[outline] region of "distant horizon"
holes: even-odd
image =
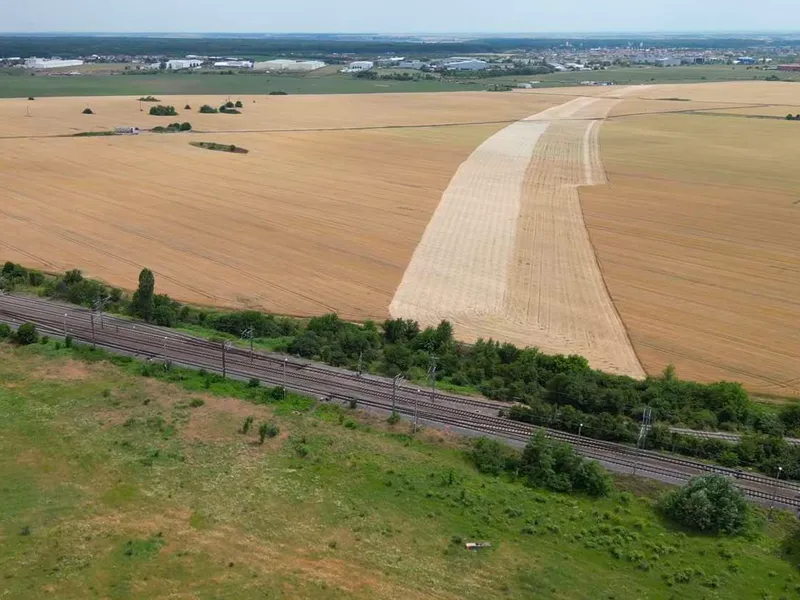
[[[278,37],[301,36],[390,36],[394,37],[413,36],[468,36],[474,38],[498,37],[503,38],[550,37],[579,37],[590,36],[607,37],[622,35],[672,36],[693,35],[725,36],[742,35],[752,36],[767,35],[780,35],[785,36],[800,35],[800,29],[718,30],[697,29],[677,30],[605,30],[539,31],[361,31],[265,31],[261,32],[243,31],[173,31],[169,30],[157,31],[120,31],[108,30],[86,31],[43,30],[39,31],[0,31],[0,36],[46,36],[51,35],[76,37],[87,36],[121,36],[130,37],[143,36],[152,37],[189,36],[193,37],[212,36],[248,37],[261,36]]]

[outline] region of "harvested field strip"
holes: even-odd
[[[513,246],[514,233],[524,175],[539,137],[547,128],[549,124],[521,121],[506,128],[485,141],[459,168],[443,195],[440,203],[417,248],[390,307],[392,315],[411,315],[428,324],[458,314],[494,315],[503,312],[508,262]]]
[[[604,117],[617,100],[579,97],[559,107],[551,108],[503,130],[486,142],[461,166],[451,182],[412,259],[390,308],[391,315],[414,318],[431,325],[444,318],[452,320],[460,337],[469,340],[492,337],[524,346],[537,346],[548,352],[581,353],[599,368],[642,377],[643,373],[623,326],[607,294],[582,217],[577,185],[605,181],[597,145],[598,118]]]

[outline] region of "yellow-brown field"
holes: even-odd
[[[420,320],[450,318],[464,338],[491,335],[553,351],[586,353],[594,365],[629,374],[656,373],[674,362],[680,376],[702,380],[734,379],[762,392],[785,395],[800,393],[800,174],[795,165],[800,124],[745,116],[800,112],[800,94],[795,83],[744,83],[533,90],[502,94],[475,93],[244,97],[242,115],[200,115],[200,104],[220,105],[225,97],[161,97],[179,110],[179,117],[151,117],[135,98],[54,98],[0,101],[0,257],[54,270],[75,268],[129,289],[143,265],[157,272],[159,290],[188,301],[306,315],[335,311],[349,319],[386,318],[391,306]],[[194,133],[87,138],[60,137],[124,125],[146,127],[190,120]],[[190,147],[188,141],[211,141],[248,148],[246,156]],[[80,114],[89,105],[96,115]]]
[[[581,197],[586,221],[606,282],[645,369],[654,374],[673,362],[682,377],[704,380],[730,379],[744,382],[751,389],[782,395],[798,394],[800,382],[800,266],[800,174],[796,167],[798,129],[791,123],[779,120],[684,114],[664,114],[622,118],[606,123],[601,133],[602,156],[610,183],[606,186],[582,189]],[[778,97],[770,84],[725,84],[683,87],[674,93],[683,97],[713,99],[715,89],[720,99],[750,101],[760,97],[779,103],[793,101],[794,86],[781,86],[788,95]],[[617,110],[623,113],[628,101]]]
[[[84,138],[32,137],[0,140],[0,232],[0,250],[4,258],[52,269],[80,268],[115,285],[133,287],[139,268],[149,266],[159,275],[159,290],[189,301],[232,306],[253,306],[283,313],[306,315],[336,310],[348,319],[383,318],[415,247],[453,172],[472,150],[504,124],[351,131],[174,134]],[[361,127],[403,124],[516,120],[553,105],[548,99],[502,94],[437,94],[427,95],[260,97],[256,104],[246,102],[242,115],[187,115],[183,105],[220,104],[224,98],[161,98],[182,113],[177,119],[139,114],[138,102],[131,98],[47,99],[31,102],[33,117],[24,117],[25,100],[0,101],[0,129],[7,135],[46,135],[101,129],[128,124],[146,127],[186,119],[205,131]],[[189,140],[214,141],[248,148],[248,155],[229,154],[190,147]],[[88,101],[96,115],[79,114]]]

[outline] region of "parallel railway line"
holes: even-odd
[[[226,347],[225,353],[225,374],[238,379],[256,378],[265,383],[333,402],[353,403],[368,409],[390,411],[394,408],[401,415],[436,425],[454,428],[466,433],[492,435],[519,445],[528,440],[534,431],[541,430],[549,437],[570,443],[583,455],[600,461],[611,469],[634,473],[671,482],[681,482],[699,474],[714,472],[731,476],[748,497],[756,501],[800,509],[800,484],[788,481],[780,481],[750,472],[742,472],[682,458],[513,421],[497,416],[504,403],[397,385],[393,396],[391,379],[356,373],[274,353],[253,352],[237,347]],[[96,342],[97,346],[113,352],[154,360],[170,361],[176,365],[222,373],[223,344],[172,330],[105,314],[99,318],[86,309],[51,301],[0,294],[0,320],[16,326],[28,321],[35,323],[42,332],[58,336],[67,334],[84,343]]]

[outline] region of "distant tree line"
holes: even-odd
[[[42,295],[88,306],[99,297],[109,298],[107,310],[131,314],[160,325],[194,324],[238,336],[252,326],[257,338],[278,338],[277,348],[291,354],[339,366],[393,376],[400,374],[415,382],[429,381],[433,365],[439,388],[475,390],[490,398],[517,403],[508,412],[513,419],[583,434],[594,438],[630,443],[637,440],[641,416],[646,407],[652,408],[654,426],[646,438],[647,447],[664,449],[715,461],[728,466],[749,465],[771,474],[779,465],[789,477],[800,479],[800,449],[783,441],[782,435],[800,436],[800,406],[769,407],[753,402],[739,384],[728,382],[705,384],[679,380],[670,366],[662,375],[639,380],[593,370],[583,356],[548,355],[535,348],[520,349],[512,344],[482,339],[469,346],[455,341],[451,324],[443,320],[437,327],[421,327],[416,321],[400,319],[354,324],[331,314],[302,321],[253,311],[212,311],[183,305],[156,291],[149,274],[143,271],[138,290],[130,300],[122,291],[83,277],[77,270],[53,278],[9,262],[4,265],[0,285],[8,288],[17,285],[37,287]],[[671,434],[666,425],[744,432],[741,444]]]
[[[569,37],[503,38],[487,38],[435,44],[416,42],[300,37],[272,39],[258,36],[212,37],[183,39],[177,38],[135,37],[47,36],[23,36],[7,35],[0,37],[0,56],[30,56],[71,58],[95,54],[104,55],[143,55],[164,57],[196,54],[247,57],[287,54],[311,58],[324,58],[330,55],[343,55],[376,56],[384,54],[420,57],[440,57],[465,54],[488,53],[501,53],[513,50],[531,50],[562,49],[569,43],[574,47],[579,43],[585,47],[628,48],[630,37],[583,37],[579,39]],[[647,45],[651,48],[726,49],[756,50],[772,43],[769,39],[756,37],[723,37],[680,35],[647,38]],[[781,43],[787,46],[800,44],[800,36],[783,38]]]

